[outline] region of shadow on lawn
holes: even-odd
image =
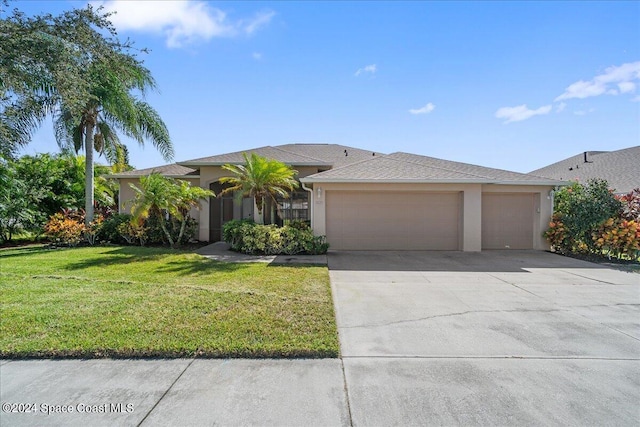
[[[51,252],[52,249],[42,245],[37,246],[21,247],[8,247],[0,248],[0,258],[21,257],[31,255],[35,253],[44,253]],[[8,252],[15,252],[13,253],[6,253]]]
[[[63,269],[70,270],[79,270],[94,267],[115,267],[128,264],[147,261],[160,261],[160,265],[154,269],[157,272],[168,272],[177,273],[183,275],[196,275],[209,274],[215,272],[232,272],[246,267],[245,265],[225,263],[214,261],[201,257],[162,262],[162,258],[173,255],[191,254],[193,252],[188,251],[174,250],[166,248],[127,247],[119,247],[103,253],[100,257],[81,259],[67,264]]]

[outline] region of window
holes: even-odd
[[[278,198],[278,210],[279,222],[283,225],[293,220],[308,221],[310,220],[309,204],[309,193],[305,191],[293,191],[288,198]]]

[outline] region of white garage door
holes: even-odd
[[[533,249],[533,230],[535,203],[533,193],[482,193],[482,249]]]
[[[349,250],[459,250],[460,210],[460,193],[379,192],[351,191],[326,191],[326,223],[327,239],[332,249]]]

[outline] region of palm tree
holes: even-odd
[[[250,159],[245,152],[243,154],[245,165],[235,165],[227,164],[222,166],[222,168],[233,173],[236,176],[228,177],[224,177],[220,179],[221,183],[231,185],[220,194],[222,194],[239,191],[242,195],[254,198],[259,215],[263,215],[263,207],[266,200],[272,200],[277,207],[276,196],[287,197],[289,193],[299,186],[298,182],[295,178],[297,171],[283,163],[278,161],[265,158],[252,153]]]
[[[92,82],[91,91],[92,96],[80,114],[75,114],[63,104],[54,121],[56,139],[61,148],[73,148],[76,152],[84,147],[86,158],[85,205],[86,221],[93,221],[94,193],[94,150],[103,155],[114,164],[124,146],[117,135],[116,129],[143,145],[145,139],[149,139],[167,161],[173,157],[173,148],[167,128],[157,112],[147,103],[135,97],[130,91],[137,89],[144,93],[147,88],[155,88],[155,82],[146,68],[138,61],[128,55],[120,55],[120,63],[113,63],[111,67],[106,67],[102,64],[94,63],[91,75]]]
[[[143,95],[145,90],[156,88],[150,73],[136,57],[130,42],[120,42],[107,14],[88,6],[57,16],[46,15],[29,18],[17,11],[7,19],[0,20],[0,34],[9,36],[0,38],[0,105],[0,156],[11,157],[19,147],[27,144],[33,133],[50,114],[54,116],[56,140],[63,149],[86,150],[86,222],[93,219],[93,165],[94,149],[113,163],[124,146],[115,131],[142,143],[149,139],[168,162],[173,156],[173,149],[167,128],[155,110],[132,93],[138,89]]]
[[[153,215],[157,220],[171,247],[180,242],[183,237],[190,209],[199,205],[199,201],[215,196],[212,191],[192,186],[186,181],[178,182],[171,178],[165,177],[156,172],[140,178],[140,188],[131,182],[130,186],[136,194],[133,201],[132,212],[133,220],[139,223]],[[167,219],[170,215],[181,221],[180,232],[175,242],[168,226]]]

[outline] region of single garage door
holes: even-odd
[[[460,208],[461,193],[380,192],[351,191],[326,191],[326,223],[327,239],[332,249],[349,250],[457,250],[459,246]]]
[[[482,249],[533,249],[533,231],[535,206],[533,193],[482,193]]]

